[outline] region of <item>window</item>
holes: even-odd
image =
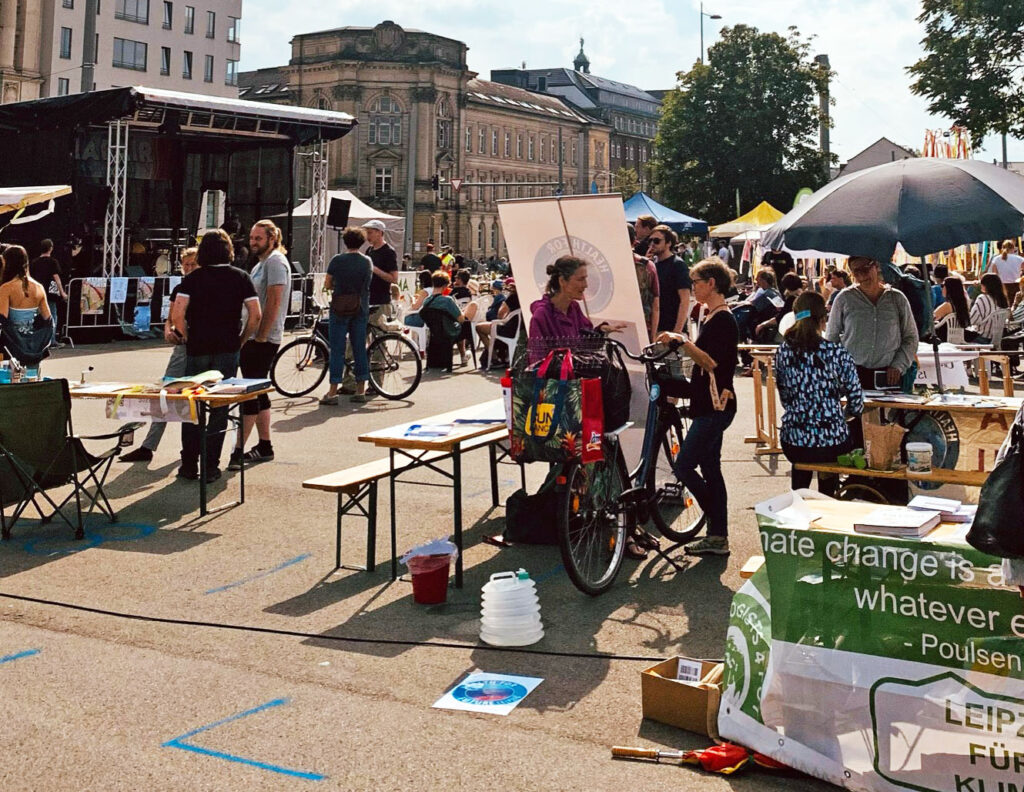
[[[185,34],[194,34],[195,12],[195,8],[190,6],[185,6],[184,31]]]
[[[215,38],[216,22],[216,12],[212,11],[207,11],[207,17],[206,38]]]
[[[522,159],[523,153],[523,148],[522,144],[523,142],[523,138],[521,134],[517,134],[516,141],[516,159]]]
[[[539,161],[544,163],[545,159],[546,142],[542,137],[539,142]]]
[[[144,24],[148,24],[149,18],[149,0],[115,0],[115,19],[120,19]]]
[[[58,78],[57,83],[57,96],[65,96],[69,94],[70,86],[70,82],[69,78]]]
[[[491,156],[498,156],[498,130],[492,130],[491,151]]]
[[[131,69],[141,71],[146,71],[147,43],[123,39],[114,37],[113,66],[117,68]]]
[[[571,144],[571,165],[576,167],[577,163],[577,149],[576,142],[574,139]]]
[[[368,140],[369,144],[388,145],[400,145],[402,128],[401,115],[401,108],[395,100],[388,96],[381,96],[373,102],[369,108],[370,120],[368,131]]]
[[[449,149],[453,146],[452,131],[452,121],[450,107],[449,103],[446,97],[442,97],[438,103],[436,111],[437,117],[437,147],[440,149]]]
[[[483,221],[480,221],[477,227],[477,247],[481,249],[481,253],[484,251],[485,243],[485,230]]]
[[[229,59],[226,62],[226,67],[225,84],[228,85],[237,86],[238,82],[238,61]]]
[[[535,154],[535,141],[533,136],[529,136],[528,141],[528,160],[533,161]]]
[[[552,137],[550,141],[550,162],[554,164],[559,162],[558,157],[557,141],[555,137]]]
[[[509,132],[505,132],[504,137],[504,141],[503,156],[508,159],[511,155],[511,135]]]
[[[241,19],[229,16],[228,20],[227,41],[233,43],[240,43],[240,20]]]
[[[163,29],[172,30],[173,12],[173,3],[167,0],[163,0]]]
[[[74,0],[63,0],[62,5],[65,8],[73,9],[74,7]]]
[[[185,79],[192,79],[193,62],[193,53],[189,51],[183,51],[183,68],[182,77]]]
[[[393,187],[393,166],[377,166],[374,170],[374,195],[391,195]]]
[[[204,55],[204,82],[211,83],[213,82],[214,63],[214,57],[211,55]]]
[[[470,126],[465,127],[464,136],[465,140],[464,147],[466,153],[472,153],[472,130]]]
[[[60,32],[60,52],[59,57],[62,59],[70,59],[72,56],[72,28],[61,27]]]
[[[486,130],[482,125],[479,130],[478,151],[479,154],[483,154],[486,153]]]
[[[160,74],[165,76],[170,75],[171,65],[171,51],[169,47],[161,47],[161,61]]]
[[[493,222],[491,226],[491,248],[496,252],[498,247],[499,231],[499,227],[497,222]]]

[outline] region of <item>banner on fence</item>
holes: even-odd
[[[81,291],[81,315],[98,315],[103,314],[107,291],[107,280],[103,278],[88,278],[83,281]]]

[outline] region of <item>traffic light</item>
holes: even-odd
[[[439,177],[435,174],[431,180],[431,189],[435,192],[439,190]]]

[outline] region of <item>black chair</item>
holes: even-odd
[[[0,385],[0,535],[4,541],[10,539],[11,529],[30,504],[34,505],[44,524],[58,516],[74,529],[76,540],[84,537],[82,497],[87,501],[86,511],[98,506],[113,522],[117,517],[103,491],[103,485],[112,463],[121,448],[132,444],[132,433],[143,426],[142,422],[129,422],[113,433],[81,438],[74,435],[71,416],[71,401],[67,380],[51,380],[41,382]],[[119,441],[115,446],[97,455],[87,452],[82,440],[107,440],[115,438]],[[65,485],[73,485],[73,490],[58,504],[46,491]],[[77,522],[73,522],[61,511],[74,498]],[[7,519],[3,509],[9,504],[16,504],[11,519]],[[53,511],[47,515],[36,496],[43,498]]]
[[[451,318],[438,308],[421,308],[419,313],[429,331],[429,335],[426,353],[426,368],[438,368],[451,372],[453,368],[453,359],[454,345],[459,338],[452,339],[447,330],[445,320]]]

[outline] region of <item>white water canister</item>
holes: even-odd
[[[908,460],[907,467],[907,473],[926,474],[930,474],[932,469],[932,444],[925,442],[909,442],[906,444],[907,458]]]
[[[543,637],[544,631],[540,616],[540,607],[535,584],[524,569],[513,572],[494,573],[482,590],[481,629],[480,637],[483,642],[497,646],[523,646],[535,643]]]

